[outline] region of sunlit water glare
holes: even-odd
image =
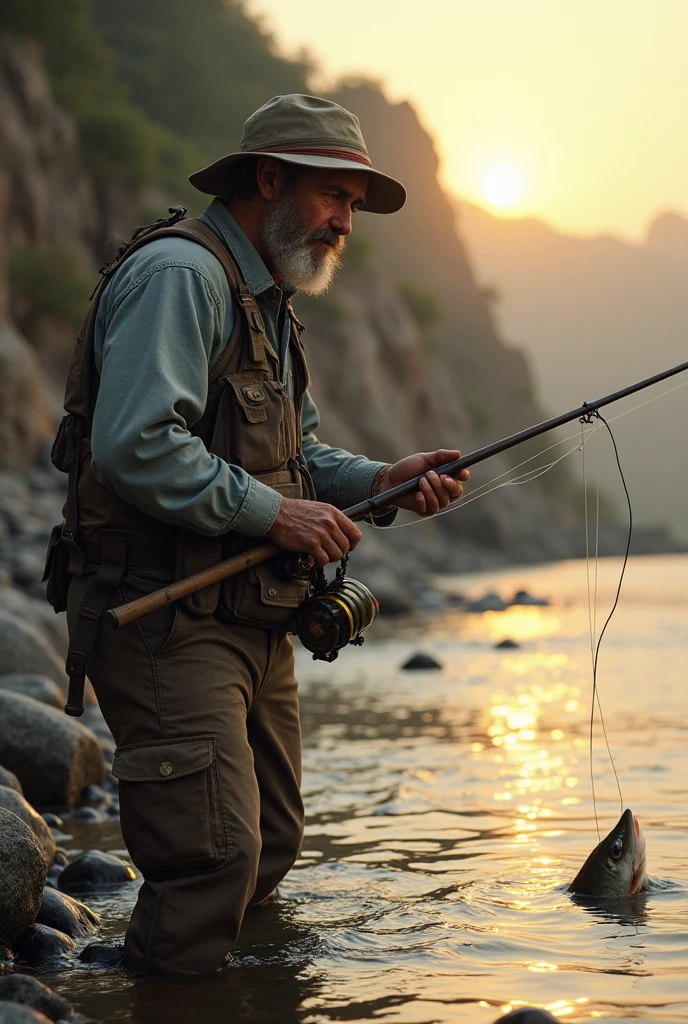
[[[546,1006],[561,1020],[688,1022],[688,890],[686,784],[688,776],[685,675],[688,650],[688,556],[632,558],[622,601],[602,650],[599,681],[607,729],[625,802],[639,818],[647,841],[648,871],[663,883],[626,911],[577,906],[565,889],[597,841],[588,770],[588,726],[591,678],[585,567],[581,561],[441,583],[449,591],[477,594],[495,588],[506,598],[522,587],[551,598],[551,606],[477,615],[454,611],[400,630],[384,622],[361,650],[348,649],[332,667],[299,657],[304,738],[304,792],[308,821],[302,856],[282,886],[283,902],[249,917],[231,968],[211,979],[137,981],[120,972],[109,974],[73,968],[44,977],[96,1021],[405,1022],[491,1022],[504,1010],[524,1004]],[[594,760],[600,827],[606,834],[621,814],[615,783],[598,726]],[[117,827],[112,825],[72,829],[71,846],[122,847]],[[621,562],[609,559],[600,563],[598,624],[611,604]],[[106,916],[105,935],[121,935],[133,897],[96,903]],[[402,672],[399,665],[417,648],[433,653],[443,664],[442,671]],[[507,636],[519,642],[518,649],[494,649]]]

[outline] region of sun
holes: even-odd
[[[504,162],[494,164],[486,170],[483,175],[481,185],[483,196],[493,205],[499,207],[508,207],[517,203],[524,193],[525,185],[521,172],[512,164]]]

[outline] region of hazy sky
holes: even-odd
[[[453,192],[490,208],[481,194],[481,176],[494,162],[514,163],[525,179],[524,197],[509,211],[515,215],[537,215],[566,230],[578,233],[612,232],[632,238],[642,238],[649,221],[661,210],[674,209],[688,215],[688,0],[343,0],[250,0],[249,9],[262,15],[286,54],[305,46],[321,67],[326,83],[344,75],[361,74],[381,80],[391,100],[409,99],[436,140],[445,185]]]

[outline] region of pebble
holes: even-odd
[[[82,806],[74,811],[71,816],[73,820],[90,823],[95,823],[103,820],[103,816],[94,808],[90,806]]]
[[[84,948],[80,953],[78,958],[81,962],[107,969],[115,969],[122,965],[124,953],[124,947],[119,945],[114,945],[103,943],[91,943]]]
[[[62,827],[64,823],[62,818],[51,812],[44,812],[42,816],[47,825],[52,829],[58,829]]]
[[[58,887],[61,891],[69,893],[92,892],[102,888],[125,884],[134,881],[136,877],[135,873],[129,865],[113,855],[94,850],[84,853],[66,867],[58,879]]]

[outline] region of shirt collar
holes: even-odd
[[[221,199],[216,197],[199,219],[209,225],[218,235],[227,247],[238,264],[249,291],[255,296],[277,285],[254,246],[247,237]],[[293,294],[293,290],[283,289],[288,294]]]

